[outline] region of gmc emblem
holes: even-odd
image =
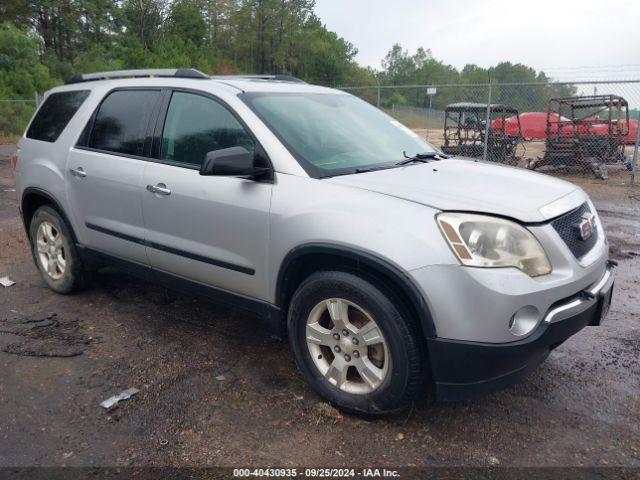
[[[584,213],[580,221],[576,226],[577,231],[578,235],[581,240],[585,241],[590,238],[593,233],[596,229],[595,215],[591,213]]]

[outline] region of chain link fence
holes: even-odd
[[[633,185],[637,174],[640,113],[640,80],[602,81],[421,85],[384,85],[341,88],[381,108],[395,118],[426,137],[428,141],[446,153],[512,165],[548,173],[593,176],[602,179],[628,177]],[[40,100],[37,94],[32,99],[0,99],[0,142],[11,142],[20,137]]]
[[[32,99],[4,99],[0,98],[0,143],[11,143],[21,136],[26,126],[40,101],[40,97],[37,93]]]
[[[510,83],[374,86],[341,88],[381,108],[398,120],[425,136],[429,142],[446,153],[517,166],[542,172],[569,175],[594,176],[601,179],[626,178],[633,184],[637,173],[640,109],[640,80],[555,82],[545,83]]]

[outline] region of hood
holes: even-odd
[[[568,182],[545,175],[517,168],[457,158],[364,173],[332,177],[325,181],[363,189],[426,205],[440,210],[481,212],[510,217],[526,223],[542,222],[578,206],[585,201],[586,197],[579,188]],[[550,204],[556,204],[554,209]]]

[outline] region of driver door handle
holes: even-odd
[[[149,192],[154,193],[156,193],[162,195],[169,195],[171,194],[171,190],[163,183],[159,183],[156,185],[147,185],[146,188]]]
[[[87,176],[87,174],[82,167],[78,167],[75,169],[70,169],[70,173],[74,176],[78,177],[79,178],[83,178]]]

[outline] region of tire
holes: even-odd
[[[632,172],[633,170],[633,157],[631,154],[625,161],[625,166],[627,170],[627,171]]]
[[[608,170],[607,166],[604,161],[594,157],[587,159],[587,161],[591,166],[593,172],[597,179],[608,180]]]
[[[427,358],[425,345],[417,326],[394,297],[386,294],[368,280],[354,274],[340,271],[328,271],[314,273],[302,283],[293,295],[290,305],[287,324],[290,345],[299,369],[314,390],[336,407],[347,412],[369,415],[375,415],[393,412],[404,408],[423,392],[427,375]],[[337,312],[345,312],[349,322],[343,330],[332,319],[343,315]],[[340,373],[347,368],[346,378]],[[377,334],[373,327],[378,326]]]
[[[42,206],[35,211],[30,223],[29,234],[32,252],[36,265],[48,286],[54,291],[61,294],[67,294],[81,289],[85,283],[85,276],[82,263],[69,228],[64,220],[56,210],[48,206]],[[52,270],[47,268],[52,265]]]

